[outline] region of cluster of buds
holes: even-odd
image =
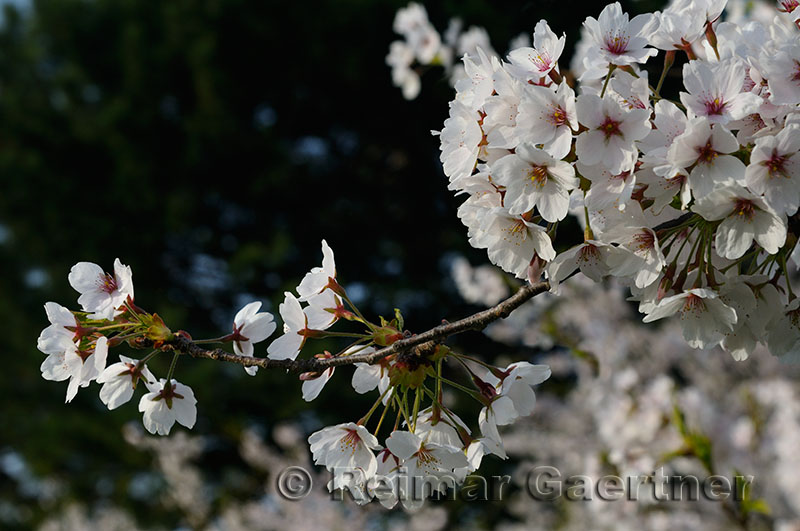
[[[333,250],[322,240],[322,266],[311,268],[293,292],[287,292],[279,308],[284,333],[269,343],[264,366],[309,367],[315,370],[300,373],[303,400],[313,401],[332,378],[336,366],[353,365],[352,386],[357,393],[379,392],[375,403],[360,420],[322,429],[308,438],[316,463],[325,465],[334,474],[329,489],[348,489],[361,504],[376,497],[389,508],[399,501],[407,508],[419,507],[430,494],[461,483],[478,465],[486,452],[506,458],[498,428],[532,412],[536,400],[532,387],[550,377],[549,367],[520,362],[503,369],[454,352],[438,342],[426,342],[413,349],[379,352],[411,336],[398,309],[391,320],[381,317],[376,324],[366,319],[337,280]],[[150,314],[135,304],[131,269],[116,259],[113,275],[94,263],[80,262],[72,268],[68,281],[80,294],[81,311],[72,311],[52,301],[44,305],[51,324],[39,335],[38,348],[48,356],[40,368],[45,379],[57,381],[68,380],[67,402],[94,380],[101,384],[100,399],[111,410],[131,400],[139,383],[148,389],[138,403],[147,431],[167,436],[175,422],[192,429],[198,414],[193,389],[173,379],[177,361],[182,354],[196,355],[205,343],[232,343],[233,354],[227,353],[225,360],[241,363],[249,375],[256,375],[255,344],[268,339],[277,328],[273,316],[257,301],[246,304],[235,316],[231,333],[214,339],[193,340],[186,331],[172,332],[157,314]],[[477,437],[445,403],[444,387],[467,394],[482,407],[477,422],[481,435]],[[315,364],[297,358],[309,339],[348,338],[349,344],[335,354],[327,351],[314,355]],[[173,357],[166,378],[156,379],[147,364],[154,356],[170,351]],[[119,362],[107,366],[109,348],[124,345],[136,350],[148,348],[152,351],[140,359],[119,355]],[[456,372],[467,377],[464,383],[443,376],[448,361],[456,362]],[[340,321],[362,329],[355,331],[333,331],[329,328]],[[381,427],[392,429],[383,446],[378,443]],[[379,418],[371,433],[366,426],[373,419]],[[205,357],[219,359],[218,348]],[[383,421],[394,411],[394,424]],[[373,415],[382,406],[382,414]]]
[[[800,302],[792,289],[792,264],[800,265],[798,210],[800,203],[800,39],[796,18],[800,12],[792,2],[780,2],[770,23],[737,24],[720,20],[727,0],[675,0],[662,12],[629,17],[617,2],[606,6],[597,18],[587,17],[570,74],[558,67],[566,36],[557,36],[543,19],[535,27],[532,46],[512,50],[505,61],[481,49],[462,58],[468,79],[457,84],[448,119],[440,132],[441,160],[451,190],[467,196],[457,215],[467,227],[471,246],[486,249],[491,262],[517,277],[536,283],[544,273],[555,293],[560,282],[579,271],[597,282],[610,275],[629,285],[647,322],[680,313],[684,338],[692,347],[705,349],[720,345],[738,361],[747,358],[760,342],[785,361],[800,359]],[[555,251],[575,243],[556,241],[558,225],[572,214],[583,227],[583,242],[559,254]],[[687,59],[682,67],[683,88],[672,101],[661,93],[663,82],[678,57]],[[653,87],[642,65],[662,54],[662,74]]]

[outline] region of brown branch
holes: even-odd
[[[195,357],[235,363],[245,366],[255,366],[263,368],[278,368],[293,372],[318,372],[331,367],[361,363],[372,364],[390,355],[413,350],[420,354],[428,351],[447,337],[470,330],[482,330],[491,323],[502,318],[506,318],[511,312],[535,296],[548,290],[550,283],[542,282],[533,285],[527,284],[507,299],[488,309],[451,323],[445,323],[422,333],[401,339],[389,346],[371,353],[336,357],[327,359],[272,360],[267,358],[259,358],[240,356],[221,349],[206,349],[183,336],[177,335],[171,340],[165,343],[162,348],[172,350]]]

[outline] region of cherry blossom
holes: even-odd
[[[305,342],[308,319],[298,299],[291,292],[285,292],[285,301],[279,305],[279,312],[284,322],[284,334],[272,342],[268,348],[268,358],[277,360],[286,359],[295,359]]]
[[[604,98],[591,94],[583,94],[577,100],[576,106],[579,122],[589,130],[577,136],[576,152],[579,159],[586,165],[603,164],[611,173],[618,173],[626,169],[625,164],[636,152],[635,142],[646,137],[650,130],[649,111],[645,109],[627,109],[611,98]]]
[[[721,301],[717,293],[709,289],[693,288],[679,294],[662,299],[659,303],[642,321],[651,322],[678,313],[680,314],[683,335],[688,344],[694,348],[706,349],[715,346],[725,337],[725,333],[732,330],[737,321],[737,316],[735,310]]]
[[[494,208],[488,212],[481,225],[480,233],[475,236],[475,245],[480,248],[487,248],[490,260],[506,271],[514,274],[519,278],[527,278],[527,268],[536,255],[547,262],[556,256],[551,241],[544,228],[528,221],[522,217],[509,215],[503,208]]]
[[[520,69],[521,74],[535,80],[548,75],[556,66],[564,48],[566,36],[557,37],[545,20],[540,20],[535,26],[533,34],[533,48],[528,47],[518,48],[510,52],[508,58],[512,65]]]
[[[461,177],[469,176],[472,172],[476,165],[479,151],[479,145],[483,138],[483,133],[478,122],[478,114],[462,103],[454,100],[450,107],[450,116],[444,123],[444,127],[439,134],[441,145],[441,152],[440,159],[443,165],[445,173],[450,178],[451,182]]]
[[[151,434],[168,435],[173,425],[176,421],[180,424],[190,429],[194,426],[196,419],[196,400],[191,388],[172,379],[168,382],[163,378],[151,384],[146,382],[149,392],[140,399],[138,410],[143,413],[143,425]]]
[[[746,169],[745,175],[747,187],[752,191],[758,194],[763,194],[766,201],[776,212],[792,216],[800,205],[800,138],[800,126],[795,125],[784,129],[774,136],[765,136],[757,139],[750,156],[750,163]]]
[[[619,2],[615,2],[606,6],[597,19],[588,16],[584,24],[593,43],[593,49],[606,65],[610,64],[620,66],[646,62],[648,58],[656,55],[657,51],[651,48],[646,48],[649,37],[657,23],[657,19],[652,14],[638,15],[630,20],[627,13],[623,12]]]
[[[716,230],[715,243],[716,253],[725,258],[734,259],[743,256],[755,240],[770,254],[775,254],[784,243],[786,238],[786,219],[775,212],[759,197],[738,186],[729,186],[716,189],[707,196],[697,201],[694,210],[708,220],[723,220]]]
[[[674,167],[690,169],[688,178],[692,193],[697,199],[707,195],[717,186],[736,183],[744,184],[745,174],[745,165],[741,160],[728,154],[737,150],[739,145],[734,136],[722,125],[712,126],[707,117],[699,117],[690,121],[685,132],[675,139],[667,154],[667,159]]]
[[[335,279],[336,275],[335,259],[332,251],[325,240],[322,240],[322,245],[323,259],[321,267],[314,267],[311,271],[306,274],[297,288],[297,292],[299,296],[299,301],[304,302],[326,289],[331,279]]]
[[[510,214],[521,215],[536,207],[545,221],[556,222],[566,217],[569,205],[569,191],[577,187],[579,183],[575,176],[574,168],[566,162],[558,161],[546,152],[529,144],[523,144],[517,148],[516,153],[502,158],[494,164],[492,173],[495,181],[506,189],[504,202]]]
[[[444,446],[430,442],[413,433],[405,431],[394,431],[386,441],[386,445],[393,455],[402,461],[402,466],[408,471],[402,477],[398,477],[400,499],[405,508],[414,509],[422,505],[427,494],[426,487],[433,491],[440,491],[447,483],[441,479],[451,479],[454,487],[455,483],[454,469],[466,467],[469,463],[462,449],[448,446]],[[427,478],[433,479],[430,483]]]
[[[561,159],[567,156],[571,148],[573,133],[578,127],[574,91],[566,82],[562,82],[554,91],[548,88],[536,86],[531,86],[524,91],[518,105],[518,114],[516,118],[517,129],[516,134],[524,142],[535,144],[542,144],[544,150],[556,159]]]
[[[737,59],[729,59],[713,64],[701,61],[691,61],[683,66],[683,81],[688,92],[680,92],[680,99],[684,106],[696,116],[705,116],[711,124],[725,124],[732,120],[738,120],[757,111],[761,104],[761,98],[755,94],[742,91],[745,77],[744,63]]]
[[[261,302],[255,301],[248,304],[238,311],[234,319],[233,332],[233,337],[234,352],[242,356],[253,357],[254,348],[253,345],[266,339],[273,333],[276,327],[272,314],[265,312],[258,312],[261,306]],[[245,371],[252,376],[257,373],[258,367],[253,366],[249,367],[245,367]]]
[[[92,313],[91,317],[95,319],[111,319],[119,313],[119,309],[129,297],[133,300],[133,289],[131,268],[122,264],[119,259],[115,259],[114,266],[114,275],[105,273],[101,267],[91,262],[79,262],[72,267],[68,278],[71,286],[82,295],[77,299],[84,311]]]
[[[365,481],[374,476],[377,470],[377,461],[373,451],[382,449],[377,440],[364,426],[349,422],[325,428],[312,434],[308,439],[315,464],[324,465],[329,471],[362,469]]]
[[[152,385],[156,383],[156,379],[145,364],[141,363],[137,360],[124,356],[119,356],[120,361],[108,366],[97,379],[97,382],[103,384],[99,395],[102,402],[111,410],[115,409],[121,405],[128,402],[132,397],[137,384],[141,381]]]
[[[547,267],[547,276],[553,293],[558,293],[558,285],[577,269],[596,282],[600,281],[611,272],[607,262],[609,254],[613,252],[613,247],[605,243],[593,240],[586,240],[585,242],[559,254]]]

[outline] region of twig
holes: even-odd
[[[457,321],[440,325],[422,333],[398,340],[391,345],[371,353],[359,354],[322,359],[275,360],[241,356],[219,349],[206,349],[181,335],[175,335],[173,339],[164,343],[161,349],[177,351],[198,358],[202,358],[235,363],[245,366],[254,366],[262,368],[278,368],[293,372],[319,372],[331,367],[362,363],[373,364],[390,355],[413,351],[419,355],[430,353],[440,341],[452,335],[471,330],[480,331],[493,322],[506,317],[514,310],[535,296],[550,289],[549,283],[543,282],[532,285],[527,284],[507,299],[490,308]]]

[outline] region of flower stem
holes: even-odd
[[[655,90],[655,95],[660,97],[660,91],[667,74],[673,64],[676,52],[675,50],[670,50],[666,52],[664,59],[664,64],[661,75]]]
[[[179,351],[175,351],[175,352],[172,359],[166,379],[168,383],[170,382],[175,369],[178,358],[179,357],[181,353]]]
[[[482,404],[483,404],[483,400],[479,399],[477,392],[466,387],[462,385],[447,379],[448,378],[440,377],[438,379],[447,384],[451,386],[464,392]]]
[[[381,404],[382,400],[386,394],[391,388],[387,388],[376,401],[367,413],[357,424],[364,425],[367,423],[369,419],[380,404]]]
[[[791,302],[795,298],[795,294],[793,292],[790,281],[790,277],[788,271],[786,263],[786,257],[785,253],[780,253],[779,262],[785,276],[788,294],[788,301]]]
[[[384,403],[384,408],[378,423],[374,431],[374,434],[376,437],[379,432],[385,416],[389,408],[389,404],[391,403],[391,396],[390,399],[386,401],[385,405]],[[394,388],[391,388],[392,394],[394,393]]]
[[[613,72],[617,67],[613,64],[609,64],[609,70],[604,82],[600,95],[601,98],[603,98],[611,76]]]
[[[118,328],[126,328],[135,326],[139,326],[139,323],[122,323],[118,324],[110,325],[99,327],[94,327],[94,331],[99,331],[112,330]]]
[[[145,366],[143,365],[161,351],[155,350],[150,353],[140,360],[138,361],[137,365],[140,367]]]
[[[413,413],[412,417],[413,419],[412,432],[414,432],[416,428],[418,414],[420,405],[421,395],[422,394],[420,388],[415,389],[415,397],[413,409]]]
[[[407,427],[408,426],[410,430],[412,427],[406,408],[406,404],[405,403],[407,399],[407,389],[402,400],[396,395],[395,396],[396,401],[405,419]],[[413,434],[413,429],[412,432]]]

